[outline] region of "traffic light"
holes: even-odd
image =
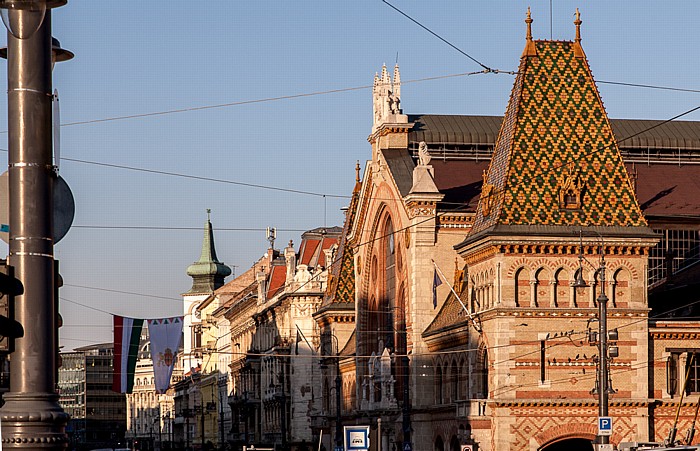
[[[14,305],[15,297],[24,293],[24,288],[20,280],[14,277],[14,268],[7,264],[5,260],[0,260],[0,354],[7,354],[14,351],[14,338],[24,337],[24,330],[22,325],[18,322],[14,320]]]

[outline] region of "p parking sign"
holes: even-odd
[[[608,436],[612,435],[612,427],[613,423],[611,417],[598,417],[598,435],[604,436]]]

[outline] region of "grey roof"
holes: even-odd
[[[491,146],[495,144],[503,118],[499,116],[469,116],[447,115],[429,115],[409,115],[409,121],[415,124],[409,135],[409,141],[451,145],[480,145]],[[688,121],[676,121],[668,122],[657,120],[610,119],[616,139],[621,140],[620,147],[645,149],[652,148],[695,150],[700,150],[700,122]],[[628,139],[623,138],[634,136]]]
[[[410,192],[413,182],[412,176],[415,163],[410,154],[405,151],[405,149],[392,149],[384,149],[382,152],[388,165],[401,196],[404,197]]]

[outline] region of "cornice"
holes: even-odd
[[[384,123],[379,126],[376,131],[369,135],[367,139],[369,143],[375,143],[378,137],[387,136],[385,135],[396,133],[409,133],[413,127],[415,123]]]
[[[514,401],[497,401],[493,402],[495,407],[509,407],[513,408],[526,407],[593,407],[598,408],[598,401],[570,400],[538,400]],[[643,401],[609,401],[609,407],[648,407],[652,402],[645,400]]]
[[[436,217],[437,228],[446,228],[469,229],[473,226],[475,217],[473,213],[446,213],[440,212]]]
[[[534,308],[511,307],[507,308],[497,308],[475,313],[483,321],[494,318],[513,317],[551,317],[578,318],[596,317],[598,313],[598,308]],[[648,317],[649,309],[640,309],[608,308],[608,318],[644,318]]]

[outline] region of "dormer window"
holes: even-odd
[[[583,193],[585,186],[585,182],[581,176],[580,171],[574,169],[573,165],[569,165],[569,169],[559,181],[559,206],[563,209],[581,209],[582,203]]]

